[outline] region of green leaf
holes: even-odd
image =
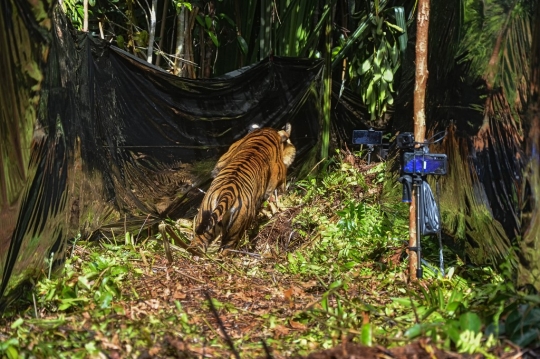
[[[511,338],[514,343],[521,347],[526,347],[531,344],[540,342],[540,329],[538,328],[530,328],[530,329],[522,333],[517,333],[520,335],[516,335]]]
[[[208,16],[205,16],[205,24],[207,29],[211,29],[212,27],[212,18]]]
[[[476,333],[480,332],[481,326],[482,325],[481,321],[479,317],[476,313],[471,312],[467,312],[463,314],[462,314],[459,319],[461,328],[464,332],[464,330],[469,330],[475,333]]]
[[[367,346],[372,346],[372,328],[371,323],[367,323],[362,325],[361,330],[361,344]]]
[[[100,303],[101,301],[100,308],[103,308],[101,309],[109,308],[112,300],[113,300],[113,295],[109,292],[104,292],[102,296],[99,299]]]
[[[89,282],[87,277],[85,276],[79,276],[78,279],[78,285],[83,288],[89,290],[91,289],[91,286]]]
[[[399,304],[407,308],[411,308],[412,307],[411,303],[411,299],[407,298],[395,297],[396,298],[391,298],[394,302]]]
[[[397,42],[395,42],[393,46],[389,46],[390,50],[390,53],[392,62],[394,65],[398,64],[399,56],[399,50],[397,46]]]
[[[124,37],[122,35],[118,35],[116,39],[117,46],[122,49],[126,48],[124,47],[125,43]]]
[[[216,47],[219,47],[219,42],[215,33],[210,31],[207,32],[209,36],[213,42]]]
[[[415,324],[414,326],[410,328],[405,332],[405,336],[410,339],[413,339],[419,336],[423,333],[423,325],[419,324]]]
[[[421,320],[423,321],[427,319],[431,314],[437,310],[438,309],[434,307],[430,307],[432,308],[427,309],[425,313],[423,313]]]
[[[383,79],[387,82],[392,82],[393,80],[393,74],[391,69],[387,68],[386,70],[385,68],[383,75],[382,74]]]
[[[330,284],[329,289],[329,290],[333,290],[339,288],[343,286],[343,282],[340,280],[336,281],[334,281],[334,282]]]
[[[9,359],[17,359],[19,358],[19,354],[17,349],[16,348],[12,346],[8,346],[6,349],[6,354]]]
[[[523,298],[523,300],[534,303],[539,304],[540,304],[540,296],[538,295],[525,295]]]
[[[10,325],[11,329],[15,329],[22,325],[24,322],[23,318],[19,318],[14,322]]]
[[[240,35],[237,35],[237,40],[240,47],[241,52],[245,55],[247,54],[248,50],[248,45],[244,38]]]
[[[196,18],[196,19],[200,26],[204,27],[203,28],[205,27],[205,23],[201,15],[197,15]]]
[[[446,305],[446,311],[450,312],[450,314],[456,311],[456,310],[461,304],[461,302],[459,301],[452,301]]]
[[[324,311],[328,312],[328,298],[325,294],[325,297],[324,295],[321,301],[321,307],[322,307]]]
[[[57,308],[62,311],[70,308],[77,304],[79,302],[85,302],[89,301],[85,298],[69,298],[61,300],[59,307]]]
[[[370,57],[363,62],[361,67],[359,71],[358,70],[359,75],[363,75],[364,74],[371,69],[372,65],[371,61],[372,59],[372,57]]]
[[[223,13],[219,14],[219,16],[221,19],[225,19],[228,22],[230,26],[235,27],[236,27],[236,25],[235,23],[230,17]]]
[[[116,266],[112,268],[110,272],[112,276],[119,276],[128,272],[128,268],[125,266]]]
[[[400,32],[400,33],[404,33],[404,30],[402,28],[387,21],[384,21],[387,26],[391,28]]]

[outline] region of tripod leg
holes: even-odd
[[[417,263],[417,279],[423,279],[423,273],[421,261],[421,243],[422,227],[421,225],[423,220],[422,216],[423,210],[423,194],[422,187],[423,179],[415,179],[416,189],[415,195],[416,203],[416,241]]]

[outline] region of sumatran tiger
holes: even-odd
[[[235,247],[256,216],[261,205],[276,189],[285,190],[287,168],[292,164],[297,150],[289,140],[291,127],[288,122],[284,129],[279,131],[272,128],[264,128],[256,129],[231,145],[228,151],[220,157],[212,172],[213,180],[203,199],[198,213],[194,220],[195,235],[191,247],[201,247],[206,251],[207,247],[217,238],[221,236],[220,250]]]

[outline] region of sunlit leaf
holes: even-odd
[[[207,33],[216,47],[219,47],[219,42],[215,33],[211,31],[208,31]]]
[[[13,346],[9,346],[4,350],[6,350],[6,354],[8,358],[9,359],[17,359],[19,358],[19,354],[17,349]]]
[[[22,325],[24,323],[24,319],[23,318],[19,318],[13,322],[10,327],[12,328],[10,329],[15,329]]]
[[[78,285],[83,288],[89,290],[91,289],[91,286],[89,282],[87,277],[85,276],[79,276],[78,279]]]
[[[387,82],[392,82],[393,80],[393,74],[391,69],[387,68],[386,70],[385,68],[383,75],[382,74],[383,79]]]
[[[367,323],[362,325],[361,332],[361,341],[362,345],[371,346],[372,346],[373,342],[372,333],[372,328],[371,323]]]
[[[105,309],[105,308],[109,308],[112,300],[113,300],[113,296],[111,293],[107,292],[105,292],[99,299],[100,304],[100,308]]]

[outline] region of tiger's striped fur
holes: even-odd
[[[215,239],[221,236],[221,249],[230,248],[236,246],[251,223],[255,218],[262,203],[278,188],[284,191],[285,187],[287,169],[294,159],[296,153],[296,149],[289,139],[291,127],[288,123],[285,129],[280,131],[270,128],[263,128],[254,130],[243,138],[232,144],[228,151],[219,159],[212,173],[214,178],[201,204],[198,214],[195,218],[195,233],[192,246],[207,248]]]

